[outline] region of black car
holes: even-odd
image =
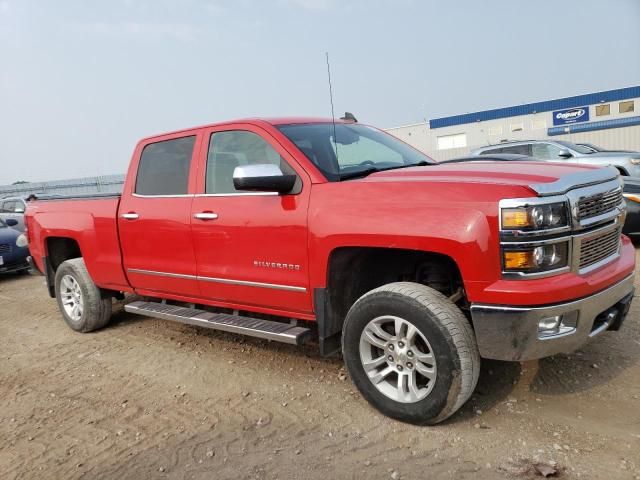
[[[625,198],[627,206],[627,217],[623,229],[623,233],[635,240],[640,240],[640,179],[633,179],[628,177],[624,177],[624,181],[623,194]]]

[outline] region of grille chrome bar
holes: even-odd
[[[617,188],[617,189],[590,196],[579,201],[577,206],[578,220],[588,219],[612,211],[622,203],[622,188]]]
[[[574,237],[573,261],[574,268],[580,274],[587,273],[608,263],[618,257],[620,249],[621,227],[618,221],[614,223],[582,235],[578,235]]]

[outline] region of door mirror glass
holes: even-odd
[[[558,157],[563,158],[570,158],[573,156],[569,150],[567,149],[561,149],[558,153]]]
[[[15,208],[14,213],[19,214],[23,214],[25,211],[23,207],[19,206]]]
[[[296,182],[296,175],[285,175],[277,165],[266,163],[239,166],[234,169],[233,176],[233,183],[236,190],[245,191],[255,191],[285,193],[291,192]]]
[[[18,221],[15,219],[10,218],[5,220],[6,225],[10,227],[14,227],[14,226],[18,225]]]

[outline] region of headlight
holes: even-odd
[[[505,247],[502,252],[503,258],[503,272],[509,272],[536,273],[550,271],[560,269],[568,266],[569,260],[569,250],[568,241],[556,242],[558,243],[540,245]]]
[[[568,226],[568,212],[566,203],[562,202],[518,207],[501,208],[501,226],[502,230],[545,230],[564,227]]]
[[[16,245],[21,248],[26,247],[28,246],[28,242],[27,238],[24,234],[20,234],[16,239]]]
[[[632,158],[631,160],[630,158],[630,163],[634,165],[640,165],[640,158]]]

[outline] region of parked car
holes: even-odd
[[[472,155],[503,153],[520,154],[525,155],[548,161],[556,161],[590,165],[611,165],[618,169],[623,176],[629,176],[640,177],[640,152],[606,151],[594,152],[592,147],[581,146],[570,142],[551,140],[530,140],[524,141],[506,142],[473,150]]]
[[[472,394],[478,379],[481,358],[521,361],[572,351],[607,330],[618,330],[627,315],[634,291],[635,248],[619,230],[625,207],[618,170],[573,164],[547,164],[524,161],[438,163],[382,130],[348,121],[286,118],[236,121],[183,130],[141,140],[135,149],[121,195],[29,201],[26,218],[32,255],[69,328],[86,333],[108,325],[113,299],[132,292],[146,298],[126,304],[127,312],[295,344],[316,336],[321,355],[342,354],[351,378],[364,397],[382,413],[408,422],[435,424],[454,414]]]
[[[28,245],[28,241],[24,234],[11,227],[17,226],[17,220],[13,219],[4,220],[0,219],[0,273],[15,272],[28,272],[30,267],[28,260],[29,254]]]
[[[473,162],[487,161],[540,161],[532,157],[526,155],[514,154],[507,154],[495,153],[497,154],[492,154],[472,155],[463,157],[459,157],[452,159],[442,161],[438,163],[454,163],[475,161]]]
[[[640,240],[640,180],[629,178],[624,179],[623,195],[626,201],[627,209],[627,215],[623,229],[623,233],[630,236],[634,240]]]
[[[17,223],[14,228],[24,233],[24,213],[26,209],[26,203],[24,199],[19,197],[8,197],[0,200],[0,220],[16,219]]]

